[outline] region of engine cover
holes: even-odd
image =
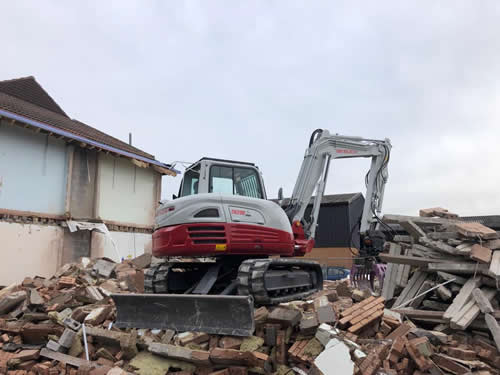
[[[214,193],[183,197],[167,203],[158,208],[156,219],[156,229],[153,235],[153,256],[213,256],[225,254],[236,255],[293,255],[294,249],[294,238],[291,226],[285,213],[277,203],[261,199]]]

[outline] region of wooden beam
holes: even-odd
[[[390,263],[387,268],[382,289],[382,295],[386,301],[393,298],[396,286],[397,269],[395,265]],[[390,243],[389,254],[379,254],[381,255],[396,256],[401,254],[401,246],[394,243]]]
[[[429,310],[436,311],[440,311],[444,312],[449,306],[450,305],[442,302],[440,302],[433,300],[427,299],[422,302],[422,306],[428,309]]]
[[[472,297],[469,302],[456,314],[452,318],[449,326],[453,329],[458,329],[463,330],[467,329],[470,324],[479,316],[480,308]],[[491,300],[495,295],[497,291],[489,288],[484,288],[484,292],[486,299]]]
[[[136,159],[131,159],[131,162],[136,166],[142,168],[148,168],[149,166],[149,164],[138,160]]]
[[[498,279],[500,278],[500,251],[498,250],[493,252],[491,262],[489,268],[489,275],[490,275],[495,278]]]
[[[437,323],[445,323],[446,319],[443,318],[444,312],[442,311],[433,311],[413,309],[395,309],[390,311],[396,312],[409,318],[413,320],[430,322]]]
[[[395,235],[393,239],[393,241],[398,243],[400,242],[404,242],[411,243],[412,241],[412,237],[408,235]]]
[[[405,302],[415,297],[419,291],[422,285],[425,281],[428,275],[422,271],[415,271],[414,273],[408,282],[406,286],[395,301],[394,306],[399,306]]]
[[[152,165],[153,169],[159,173],[175,177],[177,174],[177,173],[173,171],[166,168],[161,167],[154,165]]]
[[[400,224],[410,235],[415,241],[418,241],[421,237],[425,237],[426,235],[424,231],[416,224],[413,221],[410,220],[402,222]]]
[[[492,250],[496,250],[500,249],[500,239],[494,239],[486,242],[485,246],[491,249]]]
[[[485,321],[492,335],[498,350],[500,351],[500,328],[497,321],[496,320],[491,314],[486,314],[485,317]]]
[[[476,303],[479,307],[482,313],[493,313],[494,310],[490,302],[490,300],[481,289],[477,288],[473,290],[473,297]]]
[[[93,213],[93,217],[97,219],[100,217],[100,207],[101,201],[100,197],[101,193],[101,168],[102,170],[101,164],[103,161],[104,156],[97,153],[96,158],[95,178],[94,181],[94,190]]]
[[[456,256],[446,255],[442,253],[437,251],[418,244],[414,244],[411,249],[409,255],[425,258],[439,259],[438,260],[438,261],[442,261],[447,260],[452,261],[456,261]]]
[[[454,231],[447,231],[445,232],[433,232],[427,233],[427,237],[428,237],[433,240],[439,240],[458,239],[459,237],[458,232]]]
[[[411,221],[420,226],[426,226],[447,225],[451,225],[461,221],[457,220],[439,218],[435,218],[412,216],[387,214],[383,216],[383,221],[389,224],[400,224],[403,222]]]
[[[450,320],[462,309],[467,302],[471,300],[472,296],[472,291],[481,285],[481,277],[471,277],[464,285],[459,292],[448,309],[446,311],[443,316],[445,319]]]
[[[429,271],[435,271],[433,272],[442,271],[452,273],[464,274],[468,274],[481,273],[486,270],[485,265],[481,265],[476,263],[466,262],[459,262],[455,263],[445,262],[436,262],[434,263],[429,263],[427,267]]]
[[[459,251],[454,247],[447,244],[441,241],[434,241],[429,239],[425,237],[421,237],[419,240],[420,243],[425,246],[440,252],[443,253],[451,255],[459,255]]]
[[[70,218],[71,216],[71,187],[73,170],[74,158],[74,147],[69,145],[68,150],[68,163],[66,187],[65,204],[65,212]]]
[[[442,261],[438,259],[417,257],[405,255],[394,255],[382,253],[379,256],[381,260],[387,263],[402,264],[410,265],[427,268],[427,265],[430,263],[451,262],[448,260],[444,260]]]

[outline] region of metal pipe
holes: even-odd
[[[89,353],[87,341],[86,334],[85,324],[83,322],[82,325],[82,329],[84,344],[86,359],[88,362],[89,360]]]

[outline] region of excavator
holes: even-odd
[[[161,204],[157,209],[152,251],[154,257],[163,259],[145,271],[144,294],[112,294],[117,310],[116,326],[127,328],[172,329],[179,331],[196,331],[217,334],[248,336],[254,331],[254,306],[274,305],[304,298],[322,289],[323,276],[320,264],[314,261],[299,259],[312,250],[321,202],[325,190],[331,159],[371,158],[371,166],[365,178],[367,190],[360,226],[362,249],[366,253],[375,253],[370,235],[375,233],[383,202],[384,190],[388,177],[388,164],[392,147],[389,139],[379,140],[331,134],[326,130],[317,129],[311,135],[291,197],[283,207],[267,198],[262,175],[258,167],[252,163],[210,158],[203,158],[186,169],[178,194],[173,200]],[[306,209],[312,199],[312,209],[306,217]],[[282,203],[282,189],[278,195]]]

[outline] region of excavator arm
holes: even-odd
[[[387,167],[392,146],[389,139],[381,140],[369,139],[339,135],[332,135],[326,130],[318,129],[313,132],[300,169],[290,201],[285,211],[294,227],[302,227],[306,239],[314,239],[320,206],[327,182],[330,163],[332,159],[357,158],[371,158],[371,166],[365,178],[366,186],[366,197],[361,221],[360,232],[365,233],[371,228],[381,211],[385,187],[388,177]],[[314,200],[310,218],[305,218],[305,211],[314,194]]]

